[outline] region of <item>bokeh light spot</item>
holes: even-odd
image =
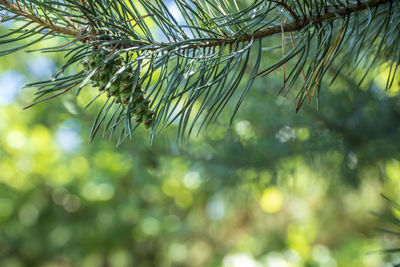
[[[160,221],[153,217],[147,217],[142,220],[140,224],[140,228],[142,231],[144,233],[148,235],[154,236],[158,234],[160,230]]]
[[[278,188],[274,187],[270,187],[266,189],[265,189],[259,202],[261,207],[265,212],[270,213],[275,213],[279,211],[282,208],[283,204],[283,196],[281,192]]]
[[[206,209],[206,213],[209,218],[213,220],[218,220],[223,218],[225,214],[225,205],[222,199],[218,197],[213,197],[215,198],[212,198],[208,201]]]
[[[239,121],[236,125],[235,129],[238,135],[245,140],[247,140],[251,138],[255,135],[254,132],[253,128],[250,122],[246,120],[242,120],[244,121]]]
[[[187,173],[186,173],[183,180],[184,185],[189,189],[193,190],[197,189],[200,185],[201,184],[201,180],[199,172],[195,171],[191,171]]]
[[[25,225],[31,225],[35,224],[38,218],[39,214],[39,212],[36,206],[32,204],[24,204],[26,205],[22,206],[19,212],[19,218],[21,223]]]
[[[170,249],[169,254],[171,259],[176,262],[181,262],[185,260],[187,256],[188,252],[186,247],[184,244],[174,243],[170,246]]]
[[[223,262],[223,267],[261,267],[261,263],[260,265],[249,253],[239,252],[237,253],[228,254],[228,255],[224,257]]]
[[[187,190],[182,190],[178,193],[176,194],[175,199],[177,205],[182,208],[187,208],[192,205],[193,199],[192,194]]]
[[[310,135],[309,129],[304,127],[305,128],[299,128],[295,130],[295,134],[297,139],[302,142],[308,140]]]
[[[89,182],[84,185],[81,192],[84,198],[90,201],[107,201],[113,198],[115,191],[114,187],[110,184],[104,183],[100,184],[92,183],[94,182]]]
[[[295,138],[295,136],[294,132],[292,128],[288,126],[284,126],[275,134],[276,140],[277,138],[280,143],[285,143]]]
[[[63,205],[68,202],[69,198],[69,192],[64,188],[58,188],[54,190],[53,189],[52,196],[53,202],[58,205]]]
[[[71,159],[70,166],[71,172],[75,173],[73,174],[81,175],[85,174],[88,170],[89,166],[88,160],[82,156],[78,156]]]
[[[24,145],[26,140],[24,133],[23,133],[20,131],[15,130],[10,132],[9,132],[7,136],[7,143],[9,147],[17,149],[21,149]]]
[[[65,210],[71,213],[74,212],[76,212],[80,207],[81,203],[79,197],[78,197],[74,195],[70,195],[70,196],[67,202],[63,205]]]

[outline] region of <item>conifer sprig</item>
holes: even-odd
[[[67,52],[66,63],[49,80],[28,85],[36,88],[39,101],[50,94],[57,96],[75,87],[77,94],[88,84],[96,86],[108,97],[93,125],[91,138],[103,127],[103,133],[113,133],[120,128],[120,140],[125,140],[141,122],[151,129],[151,139],[164,127],[174,122],[178,123],[178,139],[188,135],[194,130],[198,131],[214,122],[233,97],[237,100],[232,115],[236,113],[255,80],[282,68],[284,72],[281,93],[298,87],[296,111],[305,102],[309,102],[318,97],[323,79],[330,66],[335,63],[337,73],[362,68],[366,73],[360,80],[360,84],[372,68],[385,61],[391,62],[387,82],[388,89],[393,85],[400,58],[400,0],[367,0],[363,1],[337,0],[322,1],[274,0],[241,1],[211,0],[172,1],[182,17],[173,17],[168,2],[160,0],[92,0],[10,1],[0,0],[1,22],[17,22],[7,35],[0,36],[0,45],[24,40],[28,43],[9,49],[0,50],[0,56],[16,52],[44,39],[68,37],[65,45],[41,49],[47,52]],[[263,59],[269,50],[282,49],[282,57],[266,66]],[[66,75],[66,69],[78,65],[83,67],[76,74]],[[276,42],[281,37],[277,46],[268,49],[266,43]]]

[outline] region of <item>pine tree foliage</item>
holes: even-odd
[[[283,84],[280,92],[297,91],[297,110],[305,103],[318,98],[323,78],[333,63],[336,71],[331,83],[340,72],[350,72],[357,68],[365,70],[359,81],[361,83],[374,67],[388,61],[390,65],[386,88],[390,88],[393,84],[400,60],[400,0],[324,0],[320,1],[304,0],[207,0],[173,1],[181,14],[181,18],[174,17],[165,0],[0,0],[0,18],[2,22],[15,22],[8,33],[0,37],[0,45],[16,43],[13,49],[0,49],[0,55],[6,55],[26,48],[35,43],[52,38],[62,38],[66,44],[56,47],[47,47],[41,52],[61,52],[66,54],[65,64],[48,80],[27,85],[37,88],[37,101],[32,105],[76,89],[77,96],[85,88],[98,87],[100,91],[95,99],[104,94],[107,99],[94,122],[90,139],[103,128],[103,135],[118,132],[120,142],[127,137],[142,123],[150,129],[151,140],[164,127],[174,122],[178,124],[178,139],[200,130],[215,122],[228,103],[234,101],[233,117],[251,88],[254,81],[278,70],[283,70]],[[272,50],[281,51],[281,57],[265,66],[263,58],[268,57]],[[18,45],[20,40],[28,40],[28,44]],[[81,71],[70,74],[70,67]],[[272,45],[277,39],[280,43]]]

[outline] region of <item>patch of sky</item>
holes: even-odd
[[[63,122],[61,126],[58,129],[56,135],[56,141],[59,147],[63,150],[68,152],[72,152],[74,151],[80,147],[82,141],[79,132],[80,134],[80,125],[78,121],[74,120],[70,119],[72,120],[67,120]]]
[[[26,80],[25,76],[19,72],[14,70],[10,70],[5,72],[0,75],[0,105],[4,105],[2,106],[8,105],[14,101]]]
[[[187,24],[180,10],[176,4],[174,0],[167,0],[166,3],[167,8],[170,14],[170,18],[172,23],[174,19],[178,25],[182,26],[184,31],[188,37],[192,38],[193,36],[189,28],[185,27]],[[167,35],[166,37],[160,29],[158,32],[157,30],[157,35],[160,39],[161,42],[168,42],[168,40]]]
[[[37,56],[39,57],[34,57],[29,60],[28,63],[28,67],[30,74],[39,79],[46,79],[50,77],[54,72],[56,69],[56,67],[54,63],[50,58],[43,56]]]

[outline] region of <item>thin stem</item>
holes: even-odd
[[[75,37],[81,35],[80,31],[75,29],[65,27],[53,24],[49,19],[45,20],[30,13],[26,10],[25,10],[18,5],[16,5],[5,0],[0,0],[0,6],[2,6],[7,10],[15,14],[15,15],[24,17],[46,28],[52,30],[50,31],[55,32]]]
[[[82,81],[80,81],[73,84],[60,92],[56,94],[45,98],[37,101],[23,108],[24,110],[30,108],[35,105],[46,101],[57,97],[71,90],[72,89]]]

